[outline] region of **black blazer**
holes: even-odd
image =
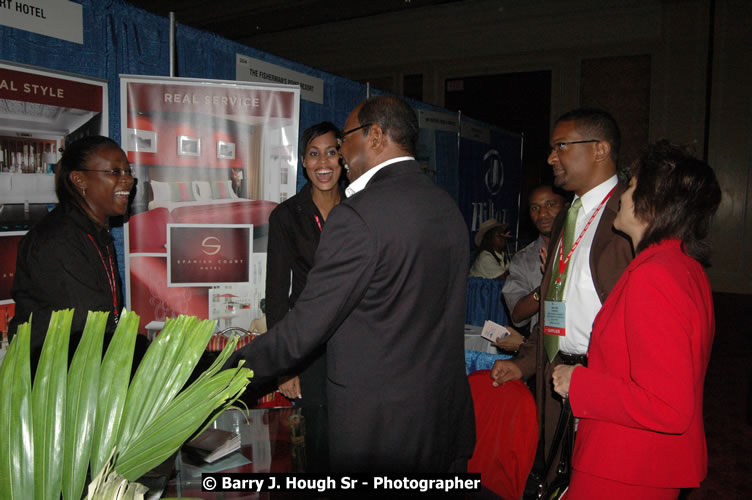
[[[294,307],[272,330],[238,352],[260,380],[288,370],[319,345],[327,342],[327,356],[330,453],[333,469],[342,471],[395,472],[426,471],[441,472],[460,469],[473,450],[475,437],[472,401],[465,371],[463,334],[468,247],[468,229],[454,201],[424,174],[416,161],[402,161],[383,168],[371,179],[366,188],[333,209],[326,223],[307,284]]]

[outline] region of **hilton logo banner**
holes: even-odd
[[[250,260],[253,225],[212,225],[168,224],[168,239],[167,243],[168,255],[168,286],[191,286],[224,285],[238,283],[248,283],[250,279]]]
[[[486,220],[493,218],[508,225],[516,234],[519,218],[519,195],[521,183],[522,143],[523,139],[521,135],[505,131],[496,127],[476,125],[466,120],[462,122],[459,154],[460,162],[460,176],[458,204],[470,229],[471,242],[480,225]]]

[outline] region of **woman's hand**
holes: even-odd
[[[520,333],[513,328],[509,326],[506,327],[510,334],[502,339],[493,343],[497,347],[505,351],[511,351],[513,352],[518,350],[520,346],[524,343],[525,339]]]
[[[584,365],[578,364],[573,366],[561,364],[554,368],[552,377],[554,385],[554,391],[561,396],[565,398],[568,397],[570,387],[570,383],[573,371],[578,367]]]
[[[283,395],[289,399],[297,399],[302,397],[302,393],[301,393],[299,377],[294,376],[284,381],[280,381],[279,390]]]

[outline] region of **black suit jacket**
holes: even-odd
[[[468,230],[454,201],[423,174],[416,161],[403,161],[382,168],[364,189],[333,209],[327,221],[306,286],[292,310],[271,331],[239,351],[260,380],[287,371],[319,345],[327,343],[327,358],[330,452],[333,470],[378,472],[443,471],[457,470],[472,453],[475,438],[472,401],[465,371],[463,326],[468,254]]]

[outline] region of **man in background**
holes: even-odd
[[[552,391],[551,374],[557,364],[585,364],[593,320],[616,282],[633,257],[631,243],[626,236],[615,231],[612,226],[624,188],[618,181],[616,173],[621,134],[614,119],[606,111],[582,108],[566,113],[556,121],[551,137],[551,151],[547,161],[553,167],[554,185],[575,193],[571,208],[560,212],[553,226],[547,261],[541,285],[541,302],[539,329],[534,327],[529,341],[521,346],[519,355],[514,360],[496,361],[491,375],[496,385],[536,374],[536,395],[543,434],[545,456],[548,457],[553,436],[562,406],[561,399]],[[553,458],[547,479],[553,479],[558,458]]]
[[[553,222],[565,203],[564,198],[561,194],[555,193],[551,186],[541,185],[532,190],[528,198],[529,206],[529,215],[539,234],[537,239],[515,254],[510,264],[509,273],[504,285],[502,292],[507,305],[512,323],[516,327],[524,327],[528,325],[531,330],[537,323],[540,304],[540,286],[543,275],[542,268],[542,254],[549,245]]]
[[[286,373],[316,347],[326,342],[330,456],[333,470],[352,472],[464,472],[475,443],[472,399],[465,371],[463,332],[468,255],[468,229],[453,199],[424,174],[414,156],[418,130],[417,116],[405,101],[394,97],[374,97],[363,102],[352,111],[346,120],[340,152],[350,182],[347,198],[332,210],[323,231],[308,281],[294,308],[266,334],[237,352],[231,363],[242,357],[255,374],[254,382]]]

